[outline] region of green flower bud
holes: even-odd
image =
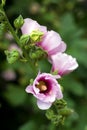
[[[48,109],[46,112],[46,116],[48,119],[52,119],[53,118],[55,114],[53,110],[52,109]]]
[[[73,113],[73,110],[69,108],[65,107],[65,108],[59,110],[59,114],[64,116],[68,116]]]
[[[29,55],[31,59],[37,59],[41,58],[44,53],[42,50],[37,50],[34,52],[30,52]]]
[[[22,16],[20,14],[14,21],[14,25],[16,29],[17,29],[21,28],[24,23],[24,20]]]
[[[22,35],[20,38],[20,46],[23,46],[29,42],[29,35],[25,34],[26,35]]]
[[[30,79],[30,84],[33,85],[34,79]]]
[[[30,53],[29,55],[31,59],[37,59],[37,55],[34,53]]]
[[[41,56],[45,53],[41,50],[37,50],[35,53],[37,57],[38,58],[43,57]]]
[[[36,42],[40,42],[43,35],[43,32],[40,32],[39,30],[35,30],[31,32],[30,37],[31,41],[35,43]]]
[[[65,107],[66,107],[67,103],[65,100],[61,99],[60,100],[56,100],[54,103],[55,107],[59,109],[61,109]]]
[[[19,59],[20,55],[18,51],[14,49],[14,50],[9,51],[7,50],[5,51],[5,55],[6,53],[8,63],[12,64],[13,63]]]

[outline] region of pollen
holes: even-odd
[[[38,85],[35,87],[39,88],[40,91],[43,92],[41,91],[46,91],[47,89],[47,87],[44,81],[40,81]]]

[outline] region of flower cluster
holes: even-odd
[[[49,61],[52,65],[51,73],[52,72],[57,72],[57,75],[53,76],[52,74],[46,73],[39,73],[35,79],[32,85],[27,86],[26,91],[28,93],[32,93],[37,99],[37,104],[39,108],[44,110],[50,108],[52,104],[56,99],[60,99],[63,98],[63,94],[62,93],[61,88],[57,80],[55,79],[59,79],[62,76],[71,72],[77,68],[78,66],[78,64],[75,58],[72,57],[72,56],[65,53],[66,47],[66,45],[58,33],[52,30],[50,31],[49,32],[45,26],[42,26],[37,23],[37,22],[29,18],[28,18],[24,20],[24,23],[22,27],[21,28],[22,34],[26,34],[30,35],[33,33],[31,32],[37,31],[42,32],[43,36],[42,34],[40,41],[39,42],[37,41],[35,45],[39,47],[47,53],[48,57],[47,57]]]

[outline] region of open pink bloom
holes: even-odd
[[[47,28],[44,26],[39,25],[36,21],[29,18],[26,18],[24,21],[24,23],[21,29],[23,35],[24,34],[31,34],[33,30],[34,31],[39,31],[43,32],[43,36],[41,42],[37,43],[36,45],[41,47],[44,51],[46,51],[48,55],[52,55],[57,53],[58,52],[64,52],[66,49],[66,45],[62,40],[59,34],[54,31],[50,30],[52,31],[47,31]]]
[[[41,48],[47,52],[49,54],[47,55],[52,55],[57,53],[60,52],[64,52],[66,49],[66,45],[62,40],[59,34],[52,30],[50,31],[48,31],[41,42],[36,45],[41,46]]]
[[[65,54],[67,53],[57,53],[56,55],[52,55],[50,59],[50,60],[52,64],[52,71],[58,71],[58,74],[61,76],[69,73],[76,69],[78,67],[78,63],[77,63],[76,58],[74,58],[70,55]]]
[[[21,28],[22,33],[25,34],[30,34],[32,31],[36,31],[37,30],[42,32],[45,33],[47,32],[47,28],[44,26],[39,25],[37,22],[38,21],[33,20],[29,18],[25,18],[27,19],[24,19],[24,23],[22,27]]]
[[[31,85],[27,86],[26,91],[28,93],[32,93],[37,99],[37,104],[39,108],[43,110],[48,109],[50,108],[52,104],[56,99],[60,99],[63,98],[62,92],[60,86],[57,81],[55,76],[52,75],[48,73],[41,73],[43,74],[38,74],[33,83],[33,85]]]

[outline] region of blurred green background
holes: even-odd
[[[8,17],[11,23],[13,24],[13,20],[21,14],[24,18],[28,17],[38,21],[38,23],[47,26],[49,30],[54,30],[58,32],[66,43],[67,45],[67,53],[72,55],[72,56],[76,57],[79,64],[79,68],[70,74],[66,76],[65,76],[59,81],[64,88],[64,98],[68,102],[68,106],[73,109],[74,109],[75,112],[69,117],[65,120],[65,124],[62,126],[55,126],[47,119],[45,115],[45,111],[39,110],[39,109],[36,104],[36,100],[31,94],[29,95],[25,92],[25,88],[29,83],[30,78],[34,78],[34,74],[32,70],[28,64],[17,62],[13,64],[9,65],[6,60],[6,58],[4,52],[5,49],[8,49],[9,46],[14,43],[14,41],[4,37],[5,32],[0,29],[0,119],[1,117],[0,125],[0,129],[3,130],[87,130],[87,1],[85,0],[10,0],[8,1],[7,1],[5,9]],[[40,61],[39,65],[42,71],[49,72],[51,67],[47,60],[43,59],[45,60]]]

